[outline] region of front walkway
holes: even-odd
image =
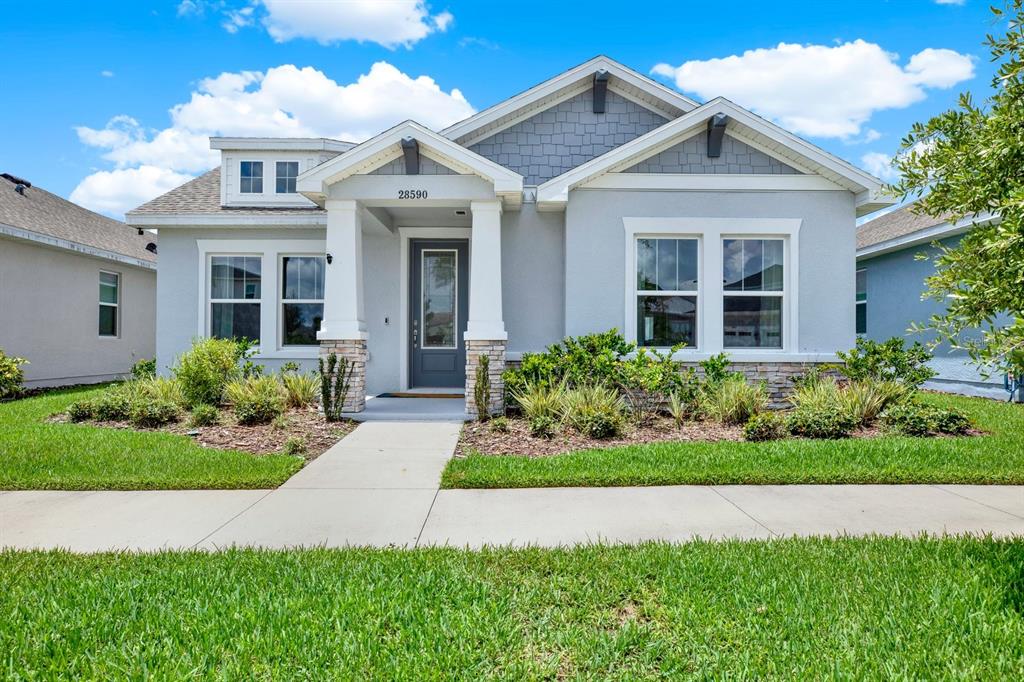
[[[236,544],[268,547],[369,545],[409,547],[431,545],[471,546],[531,544],[549,546],[600,541],[628,543],[649,540],[683,541],[695,538],[764,538],[793,535],[971,533],[1024,536],[1024,486],[904,485],[774,486],[674,486],[635,488],[567,488],[504,490],[438,490],[439,475],[455,447],[459,423],[371,422],[361,426],[275,491],[0,492],[0,547],[35,548],[65,547],[74,550],[193,548],[216,549]]]

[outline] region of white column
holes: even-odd
[[[472,230],[470,272],[469,315],[465,340],[507,340],[507,335],[503,322],[502,301],[501,252],[501,200],[471,201]]]
[[[364,315],[362,233],[359,206],[355,200],[327,200],[326,205],[327,212],[326,251],[332,260],[325,267],[324,316],[317,339],[331,340],[367,339],[367,335]]]

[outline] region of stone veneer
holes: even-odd
[[[479,365],[481,356],[487,355],[489,359],[490,395],[490,401],[489,405],[491,414],[504,414],[504,385],[502,375],[506,367],[506,341],[500,340],[467,340],[467,350],[465,397],[466,413],[474,418],[478,417],[474,396],[474,391],[476,380],[476,372]]]
[[[319,354],[323,359],[326,367],[327,358],[333,351],[340,359],[345,357],[353,366],[349,387],[343,408],[343,412],[360,412],[365,409],[366,389],[366,376],[367,344],[366,340],[321,340]],[[331,380],[333,385],[334,378],[332,375]]]

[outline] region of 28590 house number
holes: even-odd
[[[429,196],[427,190],[415,189],[400,189],[398,192],[398,199],[425,199]]]

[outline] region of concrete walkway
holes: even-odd
[[[439,475],[454,449],[460,425],[455,423],[366,422],[278,489],[271,491],[0,492],[0,547],[35,548],[63,547],[86,552],[112,549],[221,548],[236,545],[273,547],[370,545],[410,547],[432,545],[470,546],[531,544],[549,546],[601,541],[623,543],[651,540],[683,541],[695,538],[765,538],[794,535],[968,533],[1024,536],[1024,487],[943,485],[737,486],[674,486],[635,488],[563,488],[507,490],[438,490]]]

